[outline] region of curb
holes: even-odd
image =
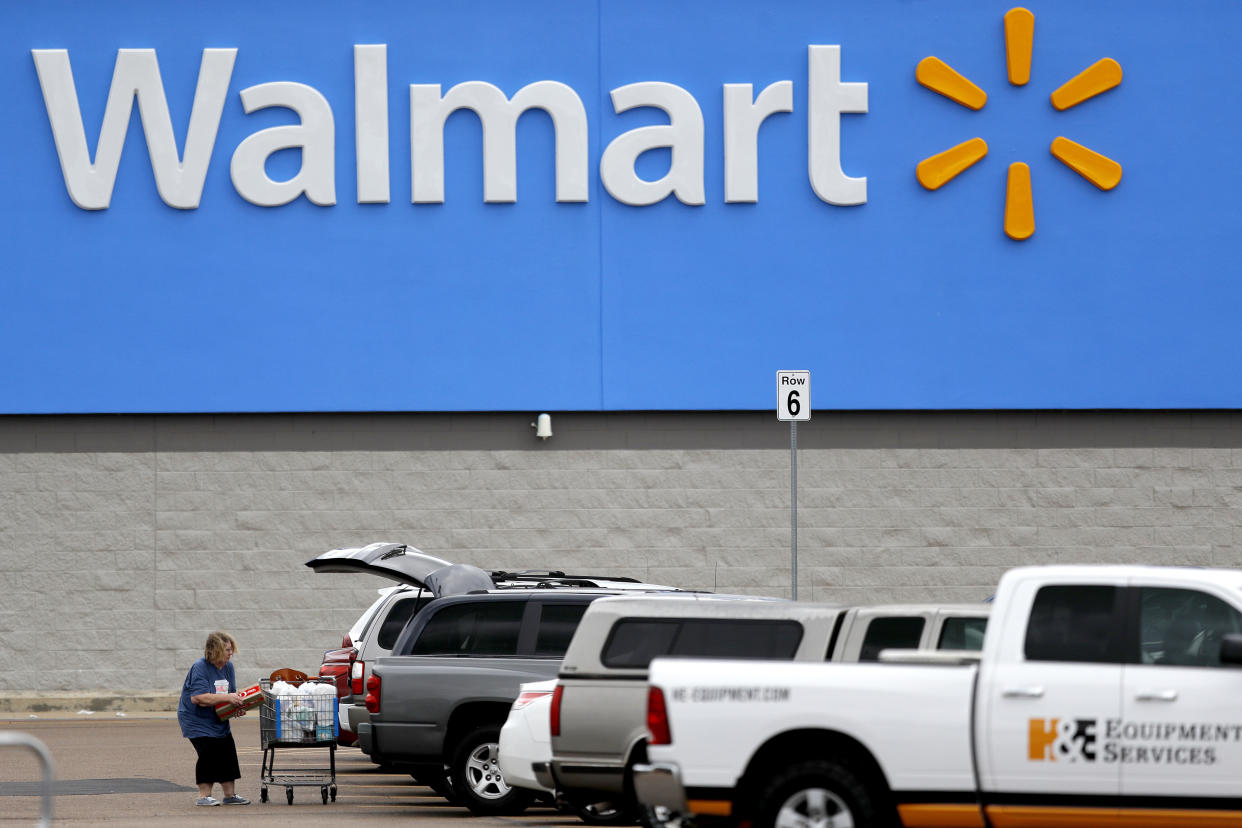
[[[113,691],[79,692],[56,694],[46,693],[0,697],[0,717],[25,719],[32,715],[40,717],[46,716],[79,715],[118,713],[129,715],[146,714],[166,714],[175,715],[179,699],[179,692],[153,690],[124,693]]]

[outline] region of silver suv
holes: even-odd
[[[533,776],[590,824],[631,822],[637,809],[628,773],[634,762],[645,761],[647,675],[651,659],[662,656],[813,661],[876,661],[884,649],[980,649],[990,605],[896,605],[861,607],[708,596],[668,596],[656,600],[631,596],[599,599],[588,608],[566,651],[552,699],[551,762],[533,764]]]

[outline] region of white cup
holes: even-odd
[[[215,680],[215,692],[219,694],[227,694],[229,691],[229,681],[224,679]]]

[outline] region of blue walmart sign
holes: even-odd
[[[51,3],[14,6],[0,35],[0,77],[9,93],[0,145],[6,242],[0,281],[0,413],[68,412],[606,410],[771,409],[773,371],[793,366],[814,372],[819,409],[1189,408],[1242,406],[1234,309],[1242,305],[1232,242],[1239,229],[1239,55],[1228,39],[1204,34],[1239,29],[1242,7],[1228,2],[982,3],[822,2],[434,3],[225,2],[177,9],[152,2]]]

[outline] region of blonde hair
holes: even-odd
[[[204,654],[205,659],[214,664],[224,661],[226,654],[225,649],[227,645],[231,645],[234,654],[238,653],[238,646],[235,639],[227,633],[222,631],[215,631],[208,635],[205,643]]]

